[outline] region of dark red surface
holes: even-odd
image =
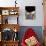
[[[28,28],[30,29],[26,29],[28,30],[26,31],[21,43],[22,46],[26,46],[25,39],[29,39],[27,38],[34,36],[36,37],[37,36],[33,29],[32,28]],[[34,46],[41,46],[39,42]]]

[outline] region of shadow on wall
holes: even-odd
[[[19,37],[20,41],[21,41],[24,35],[25,31],[29,28],[35,29],[34,30],[37,34],[37,36],[40,42],[42,43],[43,41],[43,33],[42,26],[21,26],[20,29],[19,33]]]

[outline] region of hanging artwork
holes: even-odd
[[[25,6],[25,13],[26,19],[35,19],[35,15],[36,17],[35,12],[36,14],[35,10],[35,6]]]

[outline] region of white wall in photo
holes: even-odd
[[[22,26],[43,26],[43,7],[42,2],[44,1],[40,0],[17,0],[17,4],[18,2],[17,6],[19,6],[19,16],[20,14],[19,19],[19,24]],[[33,20],[26,20],[25,17],[25,6],[35,6],[36,8],[36,18]],[[5,7],[15,6],[15,2],[14,1],[16,0],[0,0],[0,6],[2,7],[6,6]],[[13,22],[14,22],[14,21],[13,20]]]

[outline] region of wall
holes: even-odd
[[[43,31],[41,26],[43,26],[43,11],[42,0],[17,0],[18,4],[17,6],[19,6],[19,16],[20,14],[19,18],[19,22],[20,26],[34,26],[31,28],[34,28],[37,33],[38,36],[41,42],[42,42],[42,39],[41,39],[43,36]],[[25,17],[25,6],[29,6],[28,5],[37,7],[36,8],[36,19],[34,20],[26,20]],[[16,0],[8,0],[10,1],[6,0],[0,0],[0,6],[5,7],[3,6],[7,7],[8,5],[8,7],[13,6],[15,5],[14,1]],[[20,37],[22,32],[23,33],[23,31],[26,31],[22,29],[24,28],[25,29],[28,27],[21,27],[22,31],[20,29]],[[9,17],[9,21],[11,18],[13,17]],[[37,27],[38,25],[40,27]],[[34,27],[35,25],[36,27]],[[22,38],[21,36],[20,38]],[[22,35],[23,35],[24,34],[22,34]]]
[[[20,6],[19,12],[19,16],[20,14],[19,19],[19,24],[22,26],[43,26],[43,11],[42,0],[23,0],[19,1],[21,0],[17,0],[18,4],[19,8]],[[25,6],[29,6],[28,5],[37,7],[36,8],[36,19],[32,20],[26,20],[25,17]],[[8,6],[9,7],[10,6],[14,6],[15,5],[14,1],[16,0],[8,0],[10,1],[6,0],[0,0],[0,6],[4,7],[2,6]]]
[[[20,41],[21,41],[23,37],[25,32],[26,32],[28,28],[32,28],[35,32],[37,35],[40,42],[43,43],[43,35],[42,31],[43,31],[41,26],[21,26],[19,33],[19,37]]]
[[[20,3],[21,6],[20,11],[20,16],[19,21],[20,20],[20,24],[23,26],[42,26],[43,24],[43,12],[42,8],[43,8],[42,4],[42,0],[35,0],[37,1],[33,0],[24,0],[26,1],[21,0]],[[29,6],[28,5],[32,6],[36,6],[36,19],[34,20],[26,20],[25,17],[25,8],[24,10],[25,6]],[[21,21],[20,19],[20,18],[21,18]]]

